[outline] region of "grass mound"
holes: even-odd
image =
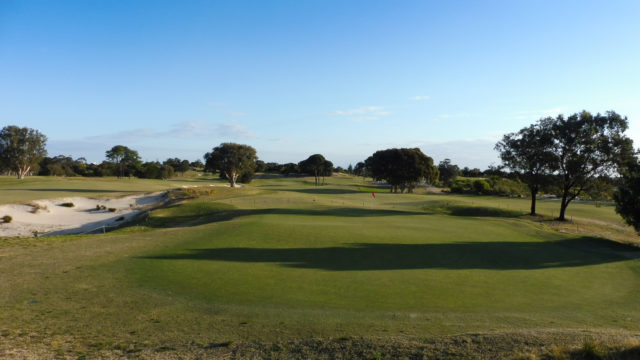
[[[488,206],[460,204],[455,202],[439,201],[432,201],[423,207],[423,210],[431,212],[437,212],[453,216],[472,217],[491,217],[514,218],[524,215],[523,211]]]

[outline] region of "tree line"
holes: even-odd
[[[612,111],[594,115],[585,111],[568,116],[546,117],[516,132],[507,134],[495,145],[503,164],[482,172],[478,169],[461,169],[447,158],[435,166],[432,159],[417,148],[395,148],[377,151],[364,161],[348,167],[347,172],[360,176],[365,176],[388,183],[392,192],[412,192],[419,183],[448,185],[452,191],[464,191],[468,188],[479,193],[490,193],[490,188],[509,187],[519,182],[527,186],[531,200],[530,215],[536,215],[536,199],[541,191],[553,189],[560,199],[559,220],[565,220],[566,210],[570,203],[583,194],[591,194],[615,187],[616,211],[629,223],[640,231],[640,163],[631,139],[623,135],[628,127],[628,119]],[[108,160],[99,165],[86,163],[82,158],[75,160],[62,156],[52,158],[46,157],[46,136],[33,129],[8,126],[0,130],[0,167],[22,178],[31,172],[47,175],[71,175],[97,176],[114,175],[119,177],[132,176],[151,178],[170,178],[176,171],[183,172],[192,167],[202,166],[206,171],[217,172],[234,187],[239,182],[250,182],[256,172],[278,172],[284,174],[305,174],[313,176],[316,185],[321,185],[325,178],[338,169],[321,154],[314,154],[296,164],[266,163],[258,159],[256,151],[252,146],[224,142],[204,155],[205,163],[191,162],[174,158],[161,163],[151,162],[142,163],[137,152],[121,145],[115,146],[104,154]],[[481,175],[489,178],[460,183],[456,179],[459,174],[470,177]]]

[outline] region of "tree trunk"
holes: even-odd
[[[20,167],[17,172],[17,178],[20,180],[24,179],[25,175],[29,172],[30,168],[30,166],[28,166],[24,168]]]
[[[567,196],[567,190],[565,190],[564,192],[563,190],[563,195],[561,200],[561,204],[560,213],[558,219],[558,220],[563,221],[565,221],[565,212],[568,205]]]
[[[230,183],[230,187],[234,188],[236,187],[236,183],[238,175],[237,173],[233,172],[231,173],[227,173],[227,177],[229,178]]]
[[[531,210],[530,215],[535,216],[536,214],[536,198],[538,190],[536,189],[531,189]]]

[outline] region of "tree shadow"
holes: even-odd
[[[356,193],[366,193],[366,191],[362,191],[349,189],[322,188],[321,188],[315,188],[311,189],[283,189],[279,191],[284,191],[302,193],[308,194],[327,195],[353,194]]]
[[[454,206],[450,206],[448,213],[453,216],[472,217],[510,217],[512,218],[519,217],[525,214],[524,212],[513,210],[490,207],[480,206],[469,206],[458,205]]]
[[[599,238],[583,237],[581,238],[542,242],[467,242],[424,244],[357,243],[338,247],[316,248],[224,248],[192,249],[179,253],[141,257],[142,259],[165,260],[185,260],[272,263],[285,267],[336,271],[399,270],[422,269],[447,269],[458,270],[475,269],[498,270],[522,270],[587,266],[640,258],[640,249]]]
[[[226,209],[216,209],[209,213],[205,214],[181,215],[155,218],[153,217],[147,219],[144,225],[151,227],[163,228],[174,227],[190,227],[214,222],[229,221],[241,217],[256,215],[265,215],[269,214],[278,215],[324,216],[344,217],[349,218],[391,216],[428,215],[428,212],[410,211],[383,209],[351,208],[308,209],[280,208],[248,209]],[[168,207],[169,208],[181,206],[179,204]]]

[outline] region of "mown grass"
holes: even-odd
[[[206,176],[198,176],[198,174],[191,174],[183,177],[178,177],[168,180],[141,179],[133,178],[98,177],[94,178],[76,177],[28,177],[22,180],[18,180],[14,177],[0,176],[0,204],[15,203],[22,203],[34,200],[43,199],[79,196],[86,197],[101,197],[135,193],[161,191],[184,186],[192,186],[210,183],[222,183],[219,179]]]
[[[45,349],[67,357],[146,354],[152,357],[166,355],[304,358],[387,358],[433,356],[492,358],[551,354],[551,345],[558,345],[558,355],[579,351],[586,333],[611,354],[615,342],[631,338],[639,331],[640,252],[633,247],[588,233],[569,234],[557,231],[547,220],[526,218],[527,200],[468,196],[376,193],[376,198],[361,190],[361,179],[331,178],[328,185],[316,188],[303,178],[259,179],[242,189],[220,188],[154,211],[134,227],[100,235],[2,241],[0,257],[0,336],[12,349]],[[572,203],[573,220],[622,227],[611,208]],[[558,203],[541,201],[541,211]]]

